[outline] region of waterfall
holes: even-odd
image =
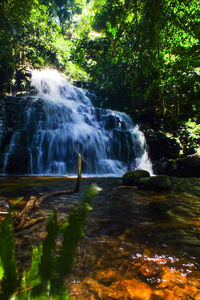
[[[55,70],[47,70],[38,71],[36,69],[32,74],[32,85],[37,92],[36,95],[32,95],[15,98],[17,109],[13,112],[14,99],[10,100],[10,108],[6,108],[7,113],[2,120],[2,130],[0,140],[1,158],[4,162],[0,164],[0,172],[5,174],[56,175],[75,175],[77,172],[77,153],[81,154],[83,161],[83,175],[108,176],[120,176],[130,168],[139,168],[147,170],[152,174],[151,164],[149,160],[144,136],[137,125],[133,125],[132,121],[129,116],[124,113],[96,107],[92,103],[92,98],[94,95],[83,89],[77,88],[72,85],[66,80],[65,76]],[[8,118],[14,119],[10,130]]]

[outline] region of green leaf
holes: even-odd
[[[58,232],[57,214],[55,210],[51,215],[47,226],[47,235],[44,242],[43,247],[43,251],[41,259],[41,262],[39,266],[39,270],[41,278],[42,283],[44,283],[51,279],[53,272],[54,268],[54,264],[55,258],[54,251],[56,244],[56,239]]]
[[[0,280],[2,280],[4,273],[4,269],[2,263],[1,256],[0,259]]]

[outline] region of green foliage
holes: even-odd
[[[164,125],[168,131],[174,131],[175,124],[181,124],[191,118],[197,118],[200,113],[199,109],[200,89],[199,71],[200,59],[199,43],[200,31],[200,8],[198,0],[183,1],[179,0],[135,0],[131,1],[107,0],[88,1],[84,0],[50,0],[30,0],[26,1],[12,0],[7,1],[3,0],[0,5],[0,43],[0,80],[1,90],[8,91],[13,79],[15,69],[21,65],[30,65],[34,67],[53,66],[65,72],[70,79],[77,81],[86,81],[91,83],[91,87],[109,100],[105,101],[105,106],[129,112],[133,116],[148,111],[154,111],[158,117],[163,119]]]
[[[50,216],[47,226],[47,235],[42,245],[32,249],[32,260],[30,269],[28,271],[24,271],[20,282],[17,267],[17,263],[15,257],[15,252],[14,235],[11,216],[10,214],[8,215],[1,226],[0,245],[0,282],[1,288],[0,295],[1,299],[14,299],[18,300],[35,299],[52,299],[65,300],[69,299],[68,293],[65,284],[65,279],[73,270],[74,259],[78,243],[84,235],[84,226],[86,221],[87,213],[91,208],[90,206],[92,199],[96,194],[98,190],[96,186],[92,185],[88,190],[83,199],[80,203],[76,204],[63,224],[58,223],[56,210]],[[61,235],[62,242],[61,250],[56,254],[56,241],[60,234]]]
[[[18,68],[22,65],[31,66],[40,68],[48,65],[53,66],[65,71],[67,62],[68,62],[70,56],[72,45],[68,31],[72,22],[72,14],[79,12],[84,4],[84,1],[62,1],[29,0],[27,1],[10,0],[0,2],[0,41],[1,45],[0,50],[0,74],[0,92],[8,92],[13,81],[16,68]]]
[[[190,118],[188,121],[188,122],[185,123],[187,130],[190,135],[192,139],[198,139],[200,135],[200,124],[197,124],[194,120],[193,122]]]
[[[132,115],[151,109],[164,119],[166,126],[169,119],[178,122],[182,120],[186,121],[190,117],[196,117],[199,113],[199,100],[200,96],[199,75],[198,69],[200,61],[199,51],[200,21],[199,17],[200,9],[197,0],[187,1],[157,0],[111,1],[99,0],[89,7],[88,12],[87,26],[88,34],[84,33],[84,38],[80,35],[81,29],[77,27],[79,34],[79,39],[72,57],[76,61],[83,66],[90,75],[92,86],[104,95],[109,97],[110,101],[105,104],[115,108],[127,111]],[[96,37],[92,29],[97,31]]]
[[[75,63],[70,62],[66,65],[65,69],[66,75],[68,75],[70,79],[78,81],[87,81],[89,78],[88,73],[83,69],[84,68]]]
[[[182,125],[177,133],[183,148],[183,153],[184,155],[188,155],[196,153],[199,155],[200,155],[200,138],[199,140],[200,134],[200,124],[197,123],[195,119],[193,120],[189,119],[186,123]]]
[[[4,268],[3,267],[1,257],[0,260],[0,280],[2,280],[4,273]]]
[[[0,46],[1,44],[0,51],[0,87],[2,90],[6,89],[10,82],[16,65],[19,58],[19,53],[22,47],[23,47],[21,42],[23,33],[22,30],[24,26],[30,15],[30,11],[33,1],[31,0],[26,1],[26,0],[19,1],[9,0],[7,1],[3,0],[0,4]]]
[[[41,245],[37,247],[33,247],[32,249],[31,266],[29,271],[24,271],[22,282],[22,288],[26,289],[27,290],[31,287],[33,287],[38,285],[42,282],[41,281],[40,277],[38,277],[39,269],[40,264],[41,266],[41,258],[44,252],[43,253],[43,249],[42,245]],[[51,217],[52,219],[52,216]]]
[[[0,234],[0,246],[1,268],[1,274],[3,274],[2,282],[1,285],[0,298],[5,300],[9,298],[19,286],[19,282],[17,270],[17,265],[15,257],[15,245],[13,233],[13,228],[11,219],[11,215],[9,214],[5,219],[1,227]]]
[[[45,284],[50,280],[53,272],[53,269],[55,258],[53,254],[56,246],[56,239],[58,232],[57,215],[55,211],[50,217],[49,221],[47,225],[47,236],[44,242],[43,247],[43,253],[41,258],[41,262],[39,268],[42,283]]]

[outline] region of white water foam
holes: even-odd
[[[3,171],[9,170],[9,166],[14,158],[16,135],[18,138],[18,147],[24,135],[23,147],[28,151],[29,162],[27,168],[27,173],[34,175],[38,174],[43,175],[75,175],[77,167],[77,154],[80,153],[83,159],[83,175],[98,176],[120,176],[124,174],[128,168],[137,169],[144,169],[148,171],[152,174],[152,167],[149,159],[144,135],[139,129],[139,127],[134,125],[130,117],[124,113],[96,107],[92,104],[90,94],[87,90],[80,89],[75,87],[69,83],[64,75],[55,70],[46,69],[41,71],[35,70],[32,74],[32,85],[38,93],[26,104],[25,111],[25,124],[18,126],[11,141],[6,154],[6,158]]]

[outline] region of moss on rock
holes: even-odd
[[[136,170],[134,171],[129,171],[124,174],[122,178],[123,184],[125,185],[129,185],[134,186],[132,185],[137,185],[140,179],[142,178],[146,178],[150,177],[150,175],[148,171],[144,170]]]
[[[140,178],[140,179],[137,185],[143,189],[148,190],[153,190],[157,191],[168,190],[172,188],[172,183],[170,177],[166,175],[160,175],[158,176],[154,176],[147,178]]]

